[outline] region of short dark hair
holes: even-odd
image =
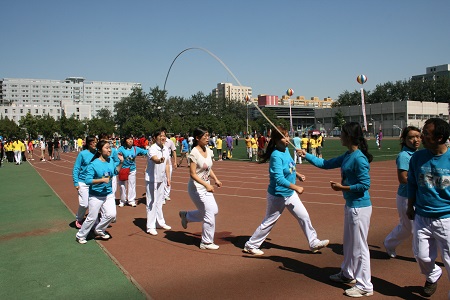
[[[450,127],[449,123],[442,119],[438,118],[430,118],[425,122],[424,126],[429,124],[433,124],[435,128],[434,129],[433,138],[436,140],[442,137],[442,139],[439,144],[445,144],[447,141],[450,135]]]

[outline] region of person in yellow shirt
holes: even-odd
[[[8,140],[5,145],[5,151],[7,159],[8,162],[10,163],[14,162],[14,154],[13,149],[14,151],[13,142],[10,140]]]
[[[247,153],[247,157],[251,160],[252,160],[252,156],[251,141],[251,137],[252,136],[248,135],[247,136],[245,139],[246,149]]]
[[[22,149],[24,149],[25,148],[23,142],[19,140],[21,139],[16,138],[12,144],[14,155],[14,157],[16,165],[20,165],[22,161]]]
[[[258,150],[258,146],[257,139],[254,137],[252,137],[251,140],[251,146],[252,154],[255,158],[256,161],[258,161],[258,156],[257,154]]]
[[[80,138],[78,138],[77,141],[77,151],[80,152],[83,150],[83,140]]]
[[[317,156],[316,150],[317,148],[317,137],[318,136],[315,135],[311,136],[311,137],[309,141],[311,150],[311,154],[315,156]]]
[[[323,139],[322,134],[321,132],[317,138],[317,142],[316,153],[317,157],[322,158],[322,145]]]
[[[223,141],[220,136],[221,135],[218,135],[216,141],[216,152],[218,156],[218,161],[222,161],[222,147]]]
[[[305,132],[302,136],[301,141],[301,149],[305,149],[303,150],[307,151],[308,147],[309,140],[306,135]]]

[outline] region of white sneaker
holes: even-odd
[[[257,248],[250,248],[246,246],[245,246],[243,250],[243,252],[254,255],[259,256],[264,254],[265,253],[261,250]]]
[[[124,207],[124,203],[122,202],[120,202],[118,206],[120,207]]]
[[[148,228],[147,233],[154,236],[158,235],[158,231],[157,233],[156,229],[149,229]]]
[[[171,230],[171,226],[170,226],[166,224],[163,225],[161,225],[157,227],[165,230]]]
[[[167,201],[171,201],[171,198],[169,196],[164,199]]]
[[[137,207],[136,203],[134,202],[129,204],[131,205],[129,206],[136,207]]]
[[[323,240],[321,241],[316,245],[310,249],[313,253],[315,253],[319,251],[321,249],[325,247],[329,244],[329,240]]]
[[[166,204],[166,200],[163,200],[163,205],[165,205]]]
[[[371,296],[373,295],[373,291],[369,292],[365,291],[360,289],[355,286],[349,289],[345,290],[345,294],[350,297],[358,297]]]
[[[104,240],[107,240],[111,238],[112,237],[108,234],[104,232],[100,231],[94,230],[94,234],[95,236]]]
[[[86,238],[79,238],[77,235],[76,237],[76,241],[81,244],[86,244],[87,242]]]
[[[200,249],[205,250],[218,250],[219,248],[219,246],[213,243],[207,244],[201,242],[200,245]]]

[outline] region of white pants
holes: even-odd
[[[170,196],[171,186],[168,186],[167,183],[167,178],[165,178],[164,187],[164,199],[169,198]],[[170,171],[169,173],[170,179],[171,182],[173,168],[172,164],[169,165]]]
[[[279,197],[267,193],[267,203],[266,214],[260,226],[255,231],[250,239],[246,242],[245,246],[249,248],[259,248],[270,232],[286,207],[297,220],[308,241],[310,248],[314,247],[321,241],[317,238],[317,234],[311,223],[309,215],[306,209],[300,199],[297,193],[294,192],[290,197]]]
[[[213,193],[208,192],[198,193],[192,180],[190,180],[188,186],[188,192],[191,199],[197,208],[197,210],[193,211],[188,211],[186,217],[189,222],[203,222],[202,229],[202,243],[210,244],[214,242],[215,226],[215,216],[218,212],[218,207],[214,197]]]
[[[412,235],[413,221],[408,218],[406,214],[408,199],[407,197],[403,197],[397,194],[396,199],[397,206],[397,210],[399,215],[399,223],[388,235],[385,239],[384,243],[385,247],[389,250],[395,250],[398,245],[404,240],[408,238]]]
[[[302,163],[302,159],[300,155],[297,153],[296,149],[293,149],[294,163],[297,163],[298,160],[298,163]]]
[[[90,195],[89,200],[89,213],[86,219],[83,223],[81,228],[78,232],[76,236],[79,238],[86,238],[98,217],[98,213],[101,212],[101,216],[100,221],[94,230],[100,233],[104,233],[106,229],[111,222],[116,216],[116,209],[115,200],[113,194],[110,194],[102,197]]]
[[[364,291],[373,292],[373,287],[371,280],[370,255],[367,239],[370,225],[370,220],[372,212],[372,206],[357,208],[353,208],[346,206],[344,208],[344,237],[343,242],[344,260],[341,265],[341,269],[345,277],[349,278],[353,278],[357,281],[355,286]]]
[[[22,159],[22,155],[21,151],[14,151],[14,157],[17,164],[20,164]]]
[[[442,259],[446,268],[449,278],[450,276],[450,237],[450,218],[440,219],[436,219],[423,217],[416,214],[414,220],[413,251],[420,268],[422,274],[426,275],[426,280],[433,283],[438,280],[442,273],[441,268],[435,264],[438,253],[438,247],[440,250]]]
[[[247,148],[247,154],[248,158],[252,158],[252,148]]]
[[[129,172],[129,176],[127,181],[124,181],[118,180],[120,187],[120,202],[126,204],[128,199],[128,203],[131,204],[135,203],[136,195],[136,170]],[[127,191],[127,182],[128,184],[128,194]]]
[[[152,182],[146,181],[146,196],[147,218],[147,229],[155,229],[158,225],[161,226],[166,225],[162,210],[163,203],[164,197],[164,188],[165,184],[162,182]]]
[[[89,186],[87,185],[83,182],[78,182],[79,185],[78,194],[79,205],[76,217],[77,220],[81,223],[83,220],[89,205]]]
[[[111,179],[112,185],[112,193],[114,196],[114,198],[117,190],[117,183],[118,179],[116,178],[119,176],[115,175],[117,176],[113,176]]]

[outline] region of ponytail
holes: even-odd
[[[345,123],[342,127],[342,130],[346,136],[350,138],[352,145],[354,145],[358,146],[359,150],[365,155],[369,162],[370,163],[373,159],[373,155],[371,155],[368,151],[368,145],[363,133],[362,129],[359,123],[355,122],[347,122],[349,123]]]
[[[267,162],[276,148],[276,143],[286,136],[288,136],[288,132],[287,131],[284,127],[278,126],[277,125],[277,129],[271,131],[271,138],[266,148],[266,150],[261,157],[260,162],[261,163]]]
[[[373,155],[368,152],[368,147],[367,140],[362,136],[361,138],[360,136],[358,147],[363,154],[365,155],[369,162],[369,163],[372,162],[373,158]]]

